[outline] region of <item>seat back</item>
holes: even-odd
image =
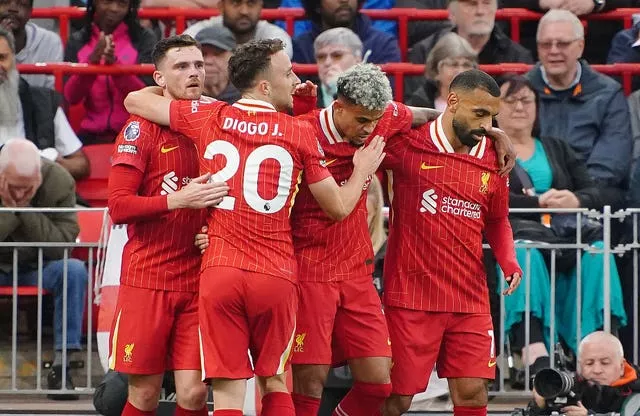
[[[83,150],[90,162],[90,175],[86,178],[77,181],[76,188],[79,195],[89,203],[92,207],[106,207],[108,199],[108,179],[111,166],[111,160],[114,144],[97,144],[84,146]]]

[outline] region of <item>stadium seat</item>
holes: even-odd
[[[81,243],[96,243],[100,241],[101,233],[103,226],[104,211],[78,211],[78,222],[80,229],[76,242]],[[72,257],[85,261],[87,261],[89,249],[88,247],[75,247],[72,253]],[[95,268],[96,256],[96,250],[94,247],[92,260]]]
[[[86,114],[86,111],[84,107],[84,102],[79,103],[74,105],[68,106],[66,113],[69,122],[72,128],[76,134],[80,131],[80,125]]]
[[[37,286],[22,286],[17,288],[17,296],[37,296],[38,293]],[[12,296],[13,292],[13,286],[0,286],[0,296]],[[43,289],[42,291],[43,295],[49,294],[49,292]]]
[[[84,152],[89,160],[90,164],[90,176],[76,182],[77,193],[89,203],[93,207],[106,207],[108,199],[108,180],[111,164],[110,162],[114,144],[96,144],[94,145],[88,145],[83,147]]]

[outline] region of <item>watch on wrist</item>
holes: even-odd
[[[594,4],[594,8],[593,12],[600,12],[605,6],[606,0],[593,0]]]

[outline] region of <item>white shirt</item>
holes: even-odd
[[[41,156],[53,161],[57,160],[58,155],[65,157],[70,155],[82,148],[82,143],[77,136],[70,125],[62,109],[58,106],[54,119],[54,130],[55,136],[54,138],[55,148],[40,149]],[[17,132],[16,137],[25,137],[24,121],[21,103],[19,104]],[[1,136],[2,145],[11,137],[5,136]]]

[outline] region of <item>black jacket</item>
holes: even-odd
[[[560,190],[570,190],[575,194],[583,208],[600,210],[605,205],[611,205],[616,206],[622,202],[623,196],[619,189],[608,187],[598,187],[589,174],[586,165],[578,159],[575,153],[567,143],[562,140],[551,137],[542,137],[540,140],[544,149],[552,171],[552,188]],[[509,176],[510,188],[510,196],[509,207],[514,208],[539,208],[538,197],[523,194],[523,183],[513,169]]]
[[[56,91],[42,87],[30,86],[25,80],[21,78],[19,84],[19,95],[22,108],[25,133],[26,138],[31,141],[40,149],[55,148],[55,132],[54,119],[61,102],[61,97]]]
[[[405,104],[411,106],[420,107],[435,108],[435,100],[438,93],[438,88],[436,82],[430,79],[425,79],[422,85],[414,92],[410,96],[406,101],[405,99]]]

